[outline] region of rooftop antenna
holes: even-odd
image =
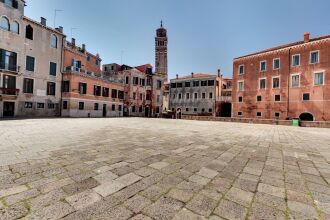
[[[71,39],[73,36],[73,30],[77,30],[77,28],[71,28],[70,33],[71,31]]]
[[[56,26],[56,20],[57,12],[61,12],[64,10],[59,9],[55,9],[54,12],[54,29]]]

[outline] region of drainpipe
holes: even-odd
[[[290,85],[291,69],[291,49],[293,48],[289,48],[289,71],[288,74],[289,72],[288,76],[287,93],[288,98],[287,96],[287,119],[289,119],[290,101]]]
[[[63,62],[64,57],[64,55],[63,57],[64,51],[65,38],[63,35],[62,40],[62,46],[61,57],[60,72],[61,76],[60,97],[60,117],[62,117],[62,107],[63,109],[62,102],[63,104],[62,96],[63,98],[62,94],[62,90],[63,76],[63,72],[62,74],[63,69],[63,65],[64,61]],[[70,89],[70,84],[69,87]]]

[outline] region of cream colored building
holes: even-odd
[[[21,117],[39,117],[56,116],[60,114],[61,86],[62,46],[65,38],[62,27],[54,29],[48,27],[46,23],[46,19],[42,18],[40,22],[35,21],[24,16],[24,7],[25,1],[21,0],[16,1],[12,0],[7,0],[0,3],[0,101],[0,117],[10,117],[14,116]]]

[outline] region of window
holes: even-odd
[[[33,40],[33,29],[31,25],[27,25],[26,27],[26,31],[25,36],[27,39]]]
[[[136,112],[136,106],[132,106],[132,112]]]
[[[173,93],[173,99],[177,98],[176,97],[175,93],[174,95]]]
[[[324,77],[323,72],[319,72],[321,73],[315,73],[314,78],[314,85],[323,85],[324,81]]]
[[[140,79],[140,84],[141,86],[145,86],[145,79]]]
[[[272,81],[273,79],[273,83],[271,84],[273,84],[273,88],[275,89],[280,87],[280,78],[278,77],[273,77]]]
[[[24,107],[25,108],[32,108],[33,107],[33,103],[31,102],[25,102]]]
[[[303,101],[309,101],[310,99],[310,93],[304,93],[303,96]]]
[[[12,23],[11,31],[17,34],[19,34],[19,23],[15,21]]]
[[[55,96],[56,87],[56,83],[52,82],[47,82],[47,95],[54,96]]]
[[[139,112],[143,112],[143,107],[141,105],[139,108]]]
[[[29,71],[34,72],[35,66],[35,58],[30,56],[26,56],[26,70]]]
[[[98,65],[100,64],[100,60],[98,59],[95,60],[95,65],[99,66]]]
[[[0,0],[0,2],[4,2],[5,4],[9,6],[17,9],[18,8],[18,4],[17,0]]]
[[[275,70],[280,69],[280,60],[281,59],[277,58],[273,60],[273,69]]]
[[[240,65],[238,69],[239,69],[239,75],[245,74],[244,73],[244,65]]]
[[[124,99],[124,91],[118,90],[118,98],[122,100]]]
[[[79,102],[78,106],[79,104],[79,110],[84,110],[84,102]]]
[[[2,69],[12,71],[17,71],[17,53],[11,52],[12,51],[8,51],[1,49],[0,50],[0,69]]]
[[[112,107],[112,111],[115,111],[115,104],[113,104]]]
[[[178,99],[181,99],[182,97],[182,95],[180,94],[178,94]]]
[[[189,108],[186,108],[186,112],[189,112]]]
[[[242,116],[243,115],[242,112],[238,112],[237,114],[238,116]]]
[[[143,94],[140,94],[140,100],[143,100]]]
[[[137,93],[133,92],[133,100],[136,100],[136,94]]]
[[[128,84],[129,84],[129,77],[127,75],[125,78],[125,83]]]
[[[280,113],[279,112],[275,112],[274,114],[275,118],[279,119],[278,118],[280,117]]]
[[[186,93],[186,99],[189,99],[190,97],[190,93]]]
[[[194,98],[197,99],[198,99],[198,93],[194,93]]]
[[[262,115],[262,113],[261,112],[257,112],[256,115],[257,117],[261,117]]]
[[[37,103],[37,108],[40,109],[44,109],[44,103]]]
[[[34,81],[33,79],[25,78],[24,77],[23,91],[24,93],[28,93],[33,94]]]
[[[94,109],[95,111],[99,110],[99,104],[98,103],[94,103]]]
[[[266,87],[266,79],[259,79],[259,89],[265,89]]]
[[[53,103],[48,103],[48,109],[54,109],[55,108],[55,104]]]
[[[86,94],[87,90],[87,83],[81,83],[80,81],[79,85],[79,89],[77,90],[79,90],[79,94]]]
[[[193,87],[199,87],[199,81],[193,81]]]
[[[86,59],[88,63],[89,61],[90,63],[90,55],[87,55]]]
[[[53,76],[56,76],[57,68],[57,64],[52,62],[50,62],[50,70],[49,74]]]
[[[204,93],[202,93],[202,99],[205,99],[206,98],[206,94]]]
[[[291,87],[296,88],[294,87],[299,87],[300,85],[300,75],[292,75],[291,78]]]
[[[209,108],[209,113],[212,113],[213,110],[211,109],[213,108]]]
[[[277,102],[281,101],[281,96],[279,95],[275,95],[275,101]]]
[[[1,17],[0,22],[0,28],[5,30],[10,31],[10,25],[9,20],[5,17]]]
[[[208,86],[214,86],[214,80],[208,80]]]
[[[112,92],[111,97],[114,98],[114,99],[118,97],[117,94],[117,90],[116,89],[112,89]]]
[[[183,86],[183,84],[181,83],[177,83],[177,88],[182,88]]]
[[[67,109],[68,107],[68,101],[63,101],[62,105],[63,109]]]
[[[138,77],[133,77],[133,85],[138,85],[139,79]]]
[[[190,87],[191,85],[189,81],[185,82],[185,87]]]
[[[238,84],[238,91],[243,91],[244,89],[244,82],[243,81],[239,81]]]
[[[262,96],[258,95],[257,98],[257,102],[261,102],[262,100]]]
[[[243,102],[243,97],[241,96],[238,97],[238,102]]]
[[[121,112],[122,110],[122,105],[118,105],[118,111]]]
[[[94,96],[101,96],[101,86],[94,85]]]
[[[176,83],[171,83],[171,88],[176,88]]]
[[[213,97],[213,93],[209,93],[209,99],[212,99]]]
[[[207,86],[207,81],[201,81],[201,86]]]
[[[62,92],[69,92],[70,90],[69,91],[70,85],[70,81],[62,81]]]
[[[57,48],[57,39],[56,35],[52,34],[51,35],[51,47],[53,48]]]
[[[161,89],[162,85],[162,81],[161,80],[157,80],[157,89]]]
[[[310,63],[313,64],[319,63],[319,52],[317,51],[313,51],[315,52],[311,52],[310,57]]]
[[[103,87],[102,92],[102,96],[105,97],[109,97],[109,88]]]
[[[205,110],[206,109],[202,108],[202,112],[205,112]]]
[[[194,108],[194,112],[197,112],[197,108]]]
[[[292,66],[299,66],[300,64],[300,54],[296,55],[293,55],[292,58]]]
[[[266,71],[267,66],[267,62],[265,61],[261,61],[260,64],[260,70],[261,72]]]

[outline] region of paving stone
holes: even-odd
[[[139,214],[131,218],[129,219],[131,220],[153,220],[151,218],[147,216],[142,214]]]
[[[105,197],[114,193],[120,190],[126,186],[126,185],[120,182],[112,180],[113,181],[109,181],[106,183],[104,183],[92,189],[96,192],[102,196]]]
[[[172,189],[168,192],[167,196],[180,201],[184,202],[188,202],[194,195],[194,193],[190,190],[186,190],[174,188]]]
[[[86,191],[78,193],[66,198],[65,200],[72,206],[77,210],[81,210],[91,205],[96,202],[101,200],[101,197],[96,193],[92,190],[86,190]]]
[[[284,220],[286,219],[285,214],[281,211],[267,206],[263,204],[258,203],[254,203],[251,209],[251,213],[249,217],[249,219],[253,220],[258,219],[265,219],[280,220]]]
[[[145,197],[138,195],[135,196],[125,202],[124,205],[133,212],[135,213],[139,213],[144,208],[152,203],[151,200],[150,200]]]
[[[196,196],[186,205],[186,208],[191,210],[194,212],[206,217],[210,215],[213,211],[214,209],[217,205],[217,201],[203,195],[200,194]]]
[[[95,169],[94,168],[94,172],[98,174],[103,173],[112,169],[110,166],[106,165]]]
[[[110,210],[95,217],[95,219],[109,219],[124,220],[128,219],[133,215],[131,211],[130,211],[124,207],[123,206],[119,206],[112,210]]]
[[[163,168],[168,166],[170,164],[166,162],[158,162],[148,165],[152,168],[159,170]]]
[[[185,219],[194,220],[206,220],[206,218],[202,216],[196,214],[184,208],[182,209],[176,214],[172,220],[181,220]]]
[[[0,205],[0,220],[10,220],[19,219],[26,215],[28,212],[28,211],[25,207],[23,203],[19,203],[9,207],[1,207]]]
[[[225,219],[215,215],[211,215],[213,216],[210,216],[209,220],[225,220]]]
[[[125,185],[126,186],[128,186],[140,180],[141,179],[143,178],[133,173],[128,173],[130,174],[127,174],[116,179],[116,181],[117,181]]]
[[[148,186],[144,183],[140,181],[138,182],[133,184],[123,189],[118,192],[114,193],[113,195],[121,201],[124,201],[140,192],[140,191],[145,190]]]
[[[203,185],[207,185],[211,180],[207,178],[197,175],[194,175],[190,177],[189,180],[190,181],[191,181],[198,184]]]
[[[28,202],[32,210],[36,210],[42,208],[40,207],[48,206],[59,201],[64,199],[67,196],[66,193],[64,193],[62,189],[58,189],[54,190],[45,194],[43,194],[34,198],[30,199]]]
[[[150,187],[149,187],[143,191],[141,192],[141,196],[142,195],[152,200],[159,198],[159,197],[167,192],[167,189],[165,189],[155,185],[154,185]]]
[[[242,220],[246,218],[247,210],[245,207],[233,202],[226,200],[222,200],[219,205],[214,211],[215,214],[219,216],[223,217],[227,219],[232,220],[242,219]]]
[[[262,204],[272,207],[285,212],[286,210],[286,204],[284,199],[276,196],[274,196],[267,194],[259,192],[257,192],[255,196],[255,201]]]
[[[69,204],[62,202],[58,202],[56,203],[51,205],[37,210],[38,211],[33,212],[25,217],[24,220],[28,220],[47,219],[59,219],[73,212],[74,212],[74,208],[69,205]]]
[[[0,190],[0,199],[1,197],[5,197],[11,195],[12,195],[23,192],[28,190],[28,187],[24,185],[20,185],[18,186],[13,186],[15,187]]]
[[[249,206],[253,198],[253,193],[249,192],[233,187],[227,192],[226,197],[227,199],[233,201],[246,207],[250,207]]]
[[[107,171],[93,177],[96,180],[100,183],[102,184],[103,183],[111,182],[113,180],[117,178],[118,178],[118,176],[110,171]]]
[[[183,205],[183,203],[171,198],[162,197],[154,203],[148,207],[146,207],[142,212],[149,216],[156,219],[163,220],[172,219],[176,213],[177,212],[178,212]]]
[[[288,201],[288,206],[289,210],[294,212],[302,214],[306,216],[312,217],[313,218],[317,218],[318,216],[317,212],[314,207],[306,204],[294,201]]]
[[[143,167],[139,169],[135,171],[134,172],[138,175],[144,177],[150,176],[152,174],[156,172],[156,170],[150,167]]]
[[[58,189],[64,186],[74,183],[74,181],[70,178],[64,178],[66,179],[57,180],[46,184],[39,187],[38,187],[41,192],[42,193],[46,193],[52,191],[56,189]]]
[[[267,184],[259,183],[257,191],[261,192],[271,195],[276,196],[281,198],[285,198],[285,193],[284,195],[285,191],[284,188],[281,188],[273,186]]]
[[[92,178],[89,178],[80,182],[70,184],[63,187],[62,187],[65,192],[71,195],[77,193],[84,191],[88,189],[91,189],[99,185],[100,185],[96,180]]]
[[[304,203],[309,205],[313,205],[314,203],[311,197],[307,194],[302,193],[290,190],[287,190],[287,199],[291,201],[294,201]]]
[[[202,176],[207,178],[212,179],[218,175],[218,172],[204,167],[197,173],[197,175]]]
[[[11,205],[21,201],[24,200],[32,198],[37,196],[41,193],[36,189],[32,189],[13,195],[9,196],[5,198],[6,204],[10,206]]]

